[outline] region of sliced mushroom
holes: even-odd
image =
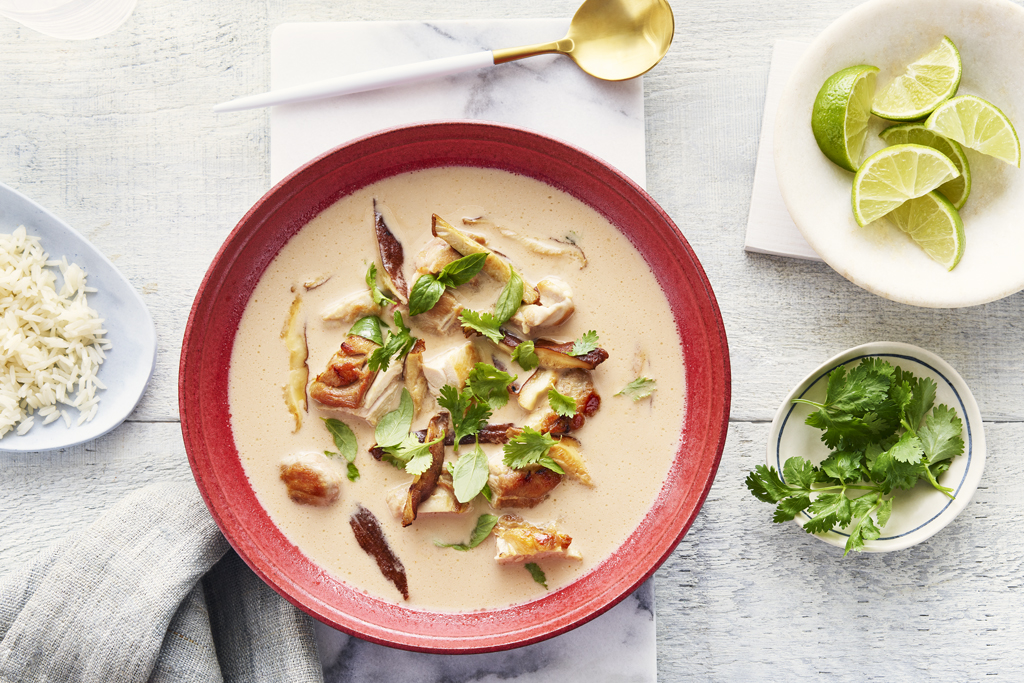
[[[405,387],[409,392],[414,404],[415,413],[419,414],[430,395],[427,381],[423,371],[423,353],[425,349],[425,343],[419,338],[406,358],[404,364],[404,379]]]
[[[501,235],[515,240],[534,253],[544,256],[551,256],[561,258],[571,258],[578,261],[580,270],[587,265],[587,260],[581,249],[577,245],[550,238],[546,240],[542,240],[518,233],[508,228],[501,227],[497,228]]]
[[[434,214],[432,220],[432,231],[435,237],[439,237],[449,244],[455,251],[464,256],[475,253],[484,253],[488,255],[483,267],[483,272],[501,283],[507,283],[511,277],[511,267],[507,260],[490,249],[458,230],[440,217]],[[535,287],[524,280],[524,291],[522,300],[524,304],[535,304],[539,299],[539,295]]]
[[[409,488],[402,514],[402,527],[411,525],[416,518],[420,504],[433,494],[443,469],[445,449],[443,440],[429,447],[432,459],[431,465],[425,472],[416,476]],[[431,441],[445,436],[449,428],[449,416],[447,412],[442,412],[432,418],[428,424],[426,440]]]
[[[409,599],[408,583],[403,564],[391,548],[375,515],[367,509],[360,505],[350,519],[350,525],[360,547],[375,560],[384,577],[393,583],[405,599]]]
[[[404,261],[404,251],[402,246],[388,226],[376,199],[373,200],[375,232],[380,257],[383,270],[382,277],[387,287],[398,299],[403,304],[408,304],[408,286],[405,280],[403,271]]]
[[[369,370],[368,363],[370,355],[379,346],[373,342],[357,335],[347,335],[340,348],[329,361],[326,369],[318,375],[310,385],[309,394],[315,400],[326,406],[356,410],[362,405],[366,394],[378,372]]]
[[[341,474],[324,454],[316,452],[303,452],[286,456],[280,463],[280,479],[285,483],[289,498],[296,503],[324,507],[329,506],[337,500],[340,494]]]
[[[554,387],[559,375],[555,370],[539,368],[525,381],[518,394],[518,401],[522,408],[528,411],[534,410],[539,402],[546,399],[548,391]]]
[[[464,386],[470,372],[476,364],[482,360],[473,342],[469,341],[461,345],[427,360],[423,364],[423,371],[431,391],[434,395],[438,395],[442,386],[449,384],[461,390]]]
[[[295,420],[295,432],[301,428],[303,416],[308,410],[306,391],[309,373],[307,362],[308,352],[304,319],[301,313],[301,297],[296,296],[290,308],[288,318],[281,334],[287,348],[289,369],[287,381],[283,388],[284,400],[289,411]]]
[[[496,543],[496,551],[495,561],[499,564],[534,562],[553,558],[582,560],[580,553],[571,547],[572,541],[571,537],[558,531],[554,522],[550,522],[542,527],[533,525],[514,514],[507,514],[500,517],[494,528]]]
[[[451,478],[446,472],[442,472],[434,492],[427,498],[421,502],[417,510],[417,517],[426,516],[462,514],[468,512],[472,506],[470,503],[459,503],[455,496]],[[403,517],[409,487],[406,483],[390,490],[386,497],[387,504],[392,513],[400,521]]]
[[[352,293],[328,305],[321,313],[321,318],[326,321],[335,321],[343,323],[350,323],[362,317],[373,315],[380,316],[384,311],[383,307],[376,305],[369,290],[361,290]]]
[[[533,330],[537,329],[554,327],[562,324],[573,315],[575,308],[572,298],[572,291],[568,284],[557,278],[549,277],[538,282],[536,287],[539,294],[539,300],[538,304],[521,306],[509,321],[515,325],[526,335],[530,335]]]

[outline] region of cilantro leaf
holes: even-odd
[[[840,451],[832,454],[821,463],[820,468],[830,477],[840,482],[856,483],[859,479],[861,470],[860,468],[863,455],[859,453],[855,453]]]
[[[481,401],[486,402],[493,411],[506,405],[509,399],[508,388],[518,377],[502,371],[489,364],[477,362],[469,373],[466,382],[466,389],[471,392],[474,397]]]
[[[763,502],[772,503],[777,503],[793,494],[794,490],[781,479],[774,468],[770,468],[765,465],[758,465],[753,472],[749,473],[745,483],[754,496]]]
[[[912,399],[905,410],[905,418],[909,429],[915,432],[920,428],[925,415],[934,405],[936,394],[936,383],[930,378],[925,377],[918,380],[913,387]]]
[[[809,494],[799,494],[784,499],[779,502],[773,517],[774,522],[779,523],[794,519],[796,515],[807,508],[811,503]]]
[[[783,464],[783,475],[788,482],[802,490],[810,491],[812,485],[817,479],[817,469],[807,460],[800,457],[791,457]]]
[[[489,472],[487,457],[478,443],[472,452],[462,454],[455,463],[453,471],[454,492],[457,500],[461,503],[467,503],[477,496],[488,482]]]
[[[637,402],[652,395],[657,388],[655,380],[644,377],[638,377],[630,382],[618,392],[614,396],[624,395],[630,398],[635,402]]]
[[[499,325],[503,324],[509,320],[518,310],[521,304],[524,290],[524,284],[521,276],[510,267],[510,278],[501,292],[495,304],[494,311],[495,318],[499,321]]]
[[[580,338],[575,341],[569,355],[576,356],[582,356],[598,348],[598,336],[595,330],[590,330],[583,334]]]
[[[475,527],[471,533],[470,539],[468,543],[456,543],[450,544],[434,540],[435,547],[448,548],[464,552],[476,547],[489,536],[498,520],[498,516],[487,514],[483,514],[478,519]]]
[[[394,322],[398,332],[389,331],[388,339],[384,345],[374,350],[370,357],[368,365],[371,371],[386,370],[394,357],[400,360],[404,358],[418,340],[410,334],[410,328],[405,326],[400,312],[396,311],[394,315]]]
[[[903,463],[914,464],[920,461],[924,451],[921,440],[911,432],[908,431],[903,434],[897,442],[888,451],[896,461]]]
[[[407,389],[403,389],[398,406],[395,410],[386,413],[378,422],[375,428],[375,438],[378,446],[386,448],[400,445],[409,434],[415,411],[414,403]]]
[[[463,309],[460,314],[460,320],[463,327],[467,327],[480,333],[496,343],[500,343],[504,336],[499,328],[501,324],[493,314],[489,313],[482,313],[467,309]]]
[[[362,337],[379,345],[380,347],[384,345],[382,326],[387,327],[377,316],[367,316],[359,319],[354,323],[348,332],[348,335],[354,335]]]
[[[503,461],[505,465],[513,469],[520,469],[533,464],[539,464],[562,475],[564,471],[548,454],[549,450],[556,442],[549,434],[542,434],[528,426],[523,428],[522,433],[512,438],[505,444]]]
[[[564,417],[572,417],[576,415],[577,409],[576,400],[568,396],[563,395],[553,388],[548,391],[548,399],[551,409],[558,415]]]
[[[962,436],[962,423],[956,412],[945,405],[938,405],[925,420],[918,432],[918,436],[921,442],[927,463],[931,464],[950,459],[963,453],[964,449],[964,442]]]
[[[511,356],[512,361],[518,363],[521,368],[528,371],[536,368],[539,364],[539,358],[535,351],[535,345],[533,341],[523,341],[513,349]]]
[[[369,266],[365,276],[366,283],[370,291],[371,297],[375,305],[382,307],[389,304],[396,304],[396,302],[384,294],[377,284],[377,271],[375,263],[371,263]]]
[[[430,450],[431,446],[444,441],[445,434],[443,433],[433,441],[420,443],[417,438],[411,435],[399,448],[398,452],[392,455],[405,461],[405,472],[414,475],[421,475],[429,469],[433,462],[433,455]]]
[[[454,448],[457,453],[460,442],[464,437],[474,435],[482,429],[491,415],[491,411],[488,405],[477,402],[470,391],[459,392],[456,388],[450,385],[444,385],[437,400],[438,404],[449,411],[452,421],[454,432]]]
[[[531,575],[532,579],[545,588],[548,589],[546,582],[546,577],[542,569],[535,563],[528,563],[524,565]]]

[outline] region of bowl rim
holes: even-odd
[[[183,437],[195,480],[211,513],[232,546],[257,575],[288,600],[322,622],[371,642],[415,651],[452,653],[491,652],[538,642],[585,623],[614,606],[654,573],[689,529],[706,498],[721,459],[727,433],[731,393],[731,377],[724,323],[706,274],[686,240],[664,210],[633,181],[598,158],[568,144],[525,129],[487,122],[445,121],[400,126],[364,136],[325,153],[290,174],[258,200],[233,229],[214,258],[198,290],[184,333],[179,371],[179,404]],[[686,401],[697,409],[685,411],[681,441],[661,491],[637,529],[608,559],[574,582],[534,601],[505,608],[452,614],[413,609],[368,596],[330,576],[290,545],[256,501],[233,448],[226,416],[226,392],[207,388],[225,376],[236,325],[216,317],[217,312],[240,316],[260,274],[287,239],[332,202],[361,187],[410,167],[400,150],[416,155],[417,168],[458,165],[500,168],[532,176],[587,202],[578,186],[607,192],[603,207],[593,207],[606,216],[620,207],[637,221],[619,229],[639,249],[661,282],[652,257],[676,267],[680,279],[667,294],[678,327],[684,323],[696,333],[680,339],[685,359],[699,352],[707,355],[707,366],[687,367]],[[261,248],[272,232],[278,248],[234,272],[237,259]],[[346,169],[364,172],[356,181],[340,184],[335,176]],[[222,291],[245,291],[243,303],[219,300]],[[645,237],[657,243],[640,246],[626,231],[642,231]],[[576,191],[553,178],[557,173],[570,174]],[[212,459],[219,448],[227,451],[214,468]],[[320,197],[312,208],[301,200],[312,196]],[[551,165],[523,170],[542,159]],[[594,580],[604,575],[619,577],[616,582]],[[677,306],[693,314],[684,322]],[[642,538],[650,540],[649,547],[637,545]],[[241,504],[230,495],[248,496]]]
[[[865,543],[864,552],[887,552],[905,549],[929,539],[955,519],[971,501],[983,474],[986,457],[985,436],[979,407],[968,385],[951,365],[935,353],[909,343],[885,341],[878,341],[858,345],[837,354],[822,363],[804,377],[786,396],[778,408],[772,421],[766,448],[766,465],[776,468],[782,478],[780,445],[783,431],[797,406],[792,400],[801,397],[837,367],[869,357],[887,357],[907,359],[928,368],[945,381],[959,401],[959,414],[963,417],[965,437],[965,452],[959,457],[967,457],[967,463],[962,476],[955,489],[955,499],[946,501],[943,508],[911,530]],[[812,534],[819,539],[836,547],[844,548],[848,534],[832,531],[824,534]],[[802,513],[793,520],[800,526],[809,519],[809,515]]]

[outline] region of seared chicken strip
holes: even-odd
[[[474,344],[470,341],[427,360],[423,363],[423,371],[431,391],[435,396],[446,383],[460,390],[464,387],[469,374],[477,362],[481,362],[481,358]]]
[[[374,210],[375,232],[380,257],[383,268],[382,278],[387,286],[402,304],[408,304],[408,286],[405,280],[403,271],[404,259],[404,251],[402,246],[388,226],[376,199],[373,200]]]
[[[440,217],[433,214],[432,233],[446,242],[456,251],[463,256],[475,253],[484,253],[488,255],[483,267],[484,272],[499,282],[504,283],[508,282],[511,277],[511,267],[507,260],[490,249],[455,228]],[[539,295],[535,287],[524,280],[524,290],[522,302],[526,304],[535,304],[539,299]]]
[[[318,375],[310,385],[309,394],[315,400],[326,406],[351,409],[357,409],[362,406],[365,395],[378,373],[369,369],[368,364],[370,355],[379,345],[358,335],[348,335],[342,343],[340,348],[329,361],[326,369]]]
[[[316,452],[304,452],[289,455],[282,459],[280,466],[280,478],[286,485],[289,498],[296,503],[324,507],[333,504],[340,496],[341,475],[324,454]]]
[[[593,488],[594,483],[587,470],[585,462],[580,451],[581,445],[577,439],[567,435],[562,435],[554,446],[549,450],[548,454],[567,474],[577,479],[586,486]]]
[[[515,514],[507,514],[500,517],[494,528],[496,543],[496,551],[495,561],[500,564],[535,562],[546,559],[555,558],[581,560],[582,556],[571,547],[572,537],[558,532],[553,522],[541,527],[530,524]]]
[[[494,509],[507,508],[531,508],[543,501],[552,489],[560,483],[562,475],[539,465],[533,465],[520,469],[509,468],[500,460],[500,453],[498,457],[489,459],[489,470],[488,485],[492,493],[490,504]]]

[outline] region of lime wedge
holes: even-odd
[[[948,270],[952,270],[960,260],[963,254],[965,243],[963,223],[954,205],[938,192],[934,191],[907,201],[889,213],[887,217],[900,229],[909,235],[925,252],[928,256]]]
[[[945,36],[939,46],[908,66],[906,72],[879,91],[874,100],[871,112],[884,119],[907,121],[923,118],[944,101],[956,94],[961,78],[961,60],[955,45]]]
[[[866,135],[878,68],[871,66],[859,65],[846,68],[829,77],[818,92],[813,106],[811,123],[813,133],[819,147],[826,157],[846,170],[856,171]]]
[[[998,158],[1015,166],[1020,167],[1021,156],[1019,139],[1011,122],[997,107],[982,99],[971,95],[964,95],[953,98],[939,106],[928,118],[924,124],[926,128],[984,154]]]
[[[963,149],[959,144],[925,128],[922,122],[894,125],[882,131],[879,136],[890,145],[913,143],[932,147],[949,157],[961,174],[959,177],[945,183],[936,189],[954,204],[953,205],[957,210],[961,209],[966,201],[971,189],[971,176],[969,164]]]
[[[859,225],[864,226],[890,212],[908,200],[926,194],[940,185],[960,175],[951,159],[931,147],[915,144],[902,144],[884,148],[867,158],[858,170],[853,181],[852,202],[854,215]]]

